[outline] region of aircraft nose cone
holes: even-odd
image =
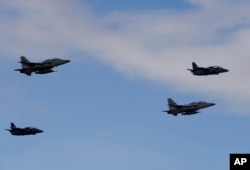
[[[37,130],[37,133],[43,133],[43,130],[39,130],[41,129]]]
[[[65,60],[65,63],[68,63],[72,60]]]
[[[229,70],[227,69],[222,70],[225,72],[229,72]]]

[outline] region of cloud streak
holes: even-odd
[[[16,59],[20,55],[34,56],[38,59],[49,56],[58,57],[66,56],[75,51],[87,53],[96,58],[104,62],[123,74],[131,76],[143,78],[166,86],[176,91],[189,92],[194,92],[208,94],[212,97],[219,98],[234,104],[234,109],[241,108],[242,113],[246,108],[242,107],[241,103],[247,103],[250,98],[249,84],[250,85],[248,66],[249,60],[248,43],[250,36],[250,18],[249,11],[250,3],[245,1],[234,2],[229,0],[214,1],[208,0],[188,0],[195,7],[182,11],[177,10],[143,11],[129,13],[125,11],[114,11],[104,16],[100,17],[95,16],[89,9],[87,5],[81,4],[81,8],[76,1],[71,2],[47,1],[36,3],[32,1],[18,2],[20,1],[4,2],[1,5],[3,10],[0,20],[2,27],[0,32],[2,39],[0,43],[0,48],[3,53],[11,59]],[[191,61],[196,61],[200,66],[220,65],[229,69],[231,71],[220,76],[204,77],[197,77],[193,76],[184,69],[191,68]],[[72,59],[80,61],[84,60],[84,56],[76,56]]]

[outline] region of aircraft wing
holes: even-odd
[[[19,63],[26,65],[30,67],[38,66],[43,65],[41,63],[27,62],[20,61]]]
[[[199,67],[200,70],[206,71],[210,71],[210,69],[209,68]]]
[[[23,73],[29,76],[31,76],[32,72],[31,70],[23,70]]]
[[[56,71],[52,70],[52,67],[45,67],[47,68],[40,69],[34,73],[39,74],[44,74],[54,72]]]
[[[177,109],[180,109],[188,106],[184,105],[175,105],[173,106]]]
[[[192,111],[187,111],[182,113],[182,115],[189,115],[199,113],[197,110],[190,110]]]
[[[15,131],[23,135],[27,133],[26,129],[24,128],[16,128]]]
[[[25,74],[29,76],[31,76],[32,72],[32,70],[28,69],[16,69],[13,71],[20,71],[20,72]]]

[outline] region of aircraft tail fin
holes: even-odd
[[[198,65],[194,62],[192,62],[192,66],[194,70],[198,68]]]
[[[20,59],[21,61],[20,62],[22,65],[22,70],[24,68],[28,68],[28,64],[31,62],[24,56],[21,56]]]
[[[12,121],[11,123],[11,129],[17,128],[16,127],[15,125]]]
[[[169,98],[168,99],[168,105],[170,110],[175,109],[177,105],[177,104],[173,99]]]

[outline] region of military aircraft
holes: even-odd
[[[60,65],[66,64],[66,63],[70,62],[70,60],[66,60],[58,58],[54,58],[45,60],[41,62],[33,63],[35,62],[30,62],[25,56],[21,56],[20,58],[21,60],[22,61],[18,62],[22,64],[22,68],[20,69],[15,69],[15,71],[20,71],[18,72],[23,73],[29,76],[33,73],[31,72],[35,72],[35,74],[44,74],[48,73],[55,72],[55,71],[51,69]]]
[[[215,105],[214,103],[209,103],[202,101],[197,102],[193,102],[189,104],[185,105],[179,105],[170,98],[169,97],[168,102],[169,110],[165,110],[162,112],[167,112],[169,114],[173,114],[171,115],[177,116],[177,114],[187,115],[191,115],[194,114],[199,113],[198,110],[201,109],[209,107]]]
[[[199,76],[208,75],[219,75],[217,74],[227,72],[230,70],[221,67],[219,66],[211,66],[206,68],[202,67],[198,67],[198,65],[194,62],[192,62],[192,65],[193,69],[186,69],[192,72],[194,76],[195,75]]]
[[[16,127],[14,123],[12,121],[11,126],[11,128],[9,129],[4,129],[7,130],[13,135],[19,136],[30,135],[36,135],[36,133],[42,133],[43,131],[39,129],[34,127],[30,127],[20,128]]]

